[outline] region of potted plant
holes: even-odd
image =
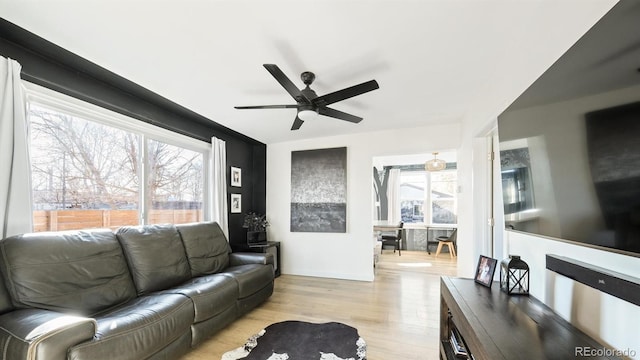
[[[244,219],[243,228],[247,229],[247,244],[265,243],[267,242],[266,229],[269,224],[266,218],[266,215],[260,215],[254,212],[250,212],[245,215]]]

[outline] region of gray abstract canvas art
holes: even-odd
[[[319,232],[346,233],[347,151],[346,147],[300,151],[293,151],[291,159],[291,219],[290,226],[292,232]]]

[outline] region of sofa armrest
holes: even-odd
[[[0,343],[4,347],[0,358],[4,360],[14,359],[18,360],[62,360],[67,358],[67,352],[70,347],[93,338],[96,330],[96,321],[91,318],[70,315],[46,310],[32,309],[23,309],[0,315]]]
[[[250,264],[260,264],[267,265],[269,264],[274,265],[274,258],[273,254],[269,253],[260,253],[240,252],[230,253],[229,260],[229,265],[234,266]]]

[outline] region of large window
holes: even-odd
[[[149,178],[147,182],[148,197],[150,201],[148,218],[150,223],[182,223],[198,221],[202,221],[202,211],[204,183],[203,170],[203,153],[192,151],[176,146],[153,140],[148,140],[147,145],[147,156],[149,168]]]
[[[401,171],[400,176],[401,219],[405,223],[424,223],[425,205],[427,200],[425,191],[428,185],[426,172],[414,171]]]
[[[456,171],[429,172],[430,182],[431,223],[436,224],[453,224],[457,223],[457,204],[456,199],[457,175]]]
[[[115,228],[125,225],[160,223],[184,223],[204,220],[206,216],[203,212],[206,186],[205,169],[209,156],[208,144],[128,119],[114,115],[86,104],[65,103],[63,98],[56,99],[31,93],[29,108],[32,174],[34,231],[48,231],[104,227]]]
[[[400,174],[400,191],[401,217],[403,222],[408,223],[453,224],[457,224],[456,180],[457,182],[457,174],[455,170],[448,170],[436,172],[404,170]]]

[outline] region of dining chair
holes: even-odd
[[[441,251],[443,246],[447,246],[449,251],[450,257],[453,258],[457,256],[455,247],[457,238],[457,229],[454,229],[452,233],[448,236],[441,236],[437,237],[438,242],[438,246],[436,252],[435,257],[437,257]]]
[[[382,242],[381,251],[381,255],[385,245],[394,247],[394,254],[397,249],[399,256],[401,256],[401,246],[403,226],[403,222],[398,223],[398,229],[395,234],[389,235],[383,234],[381,237]]]

